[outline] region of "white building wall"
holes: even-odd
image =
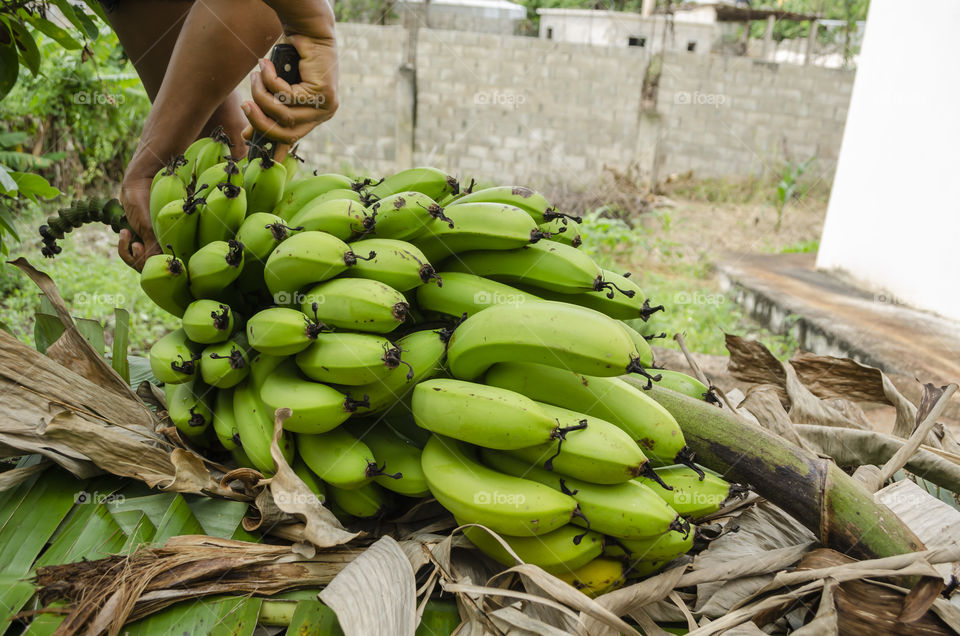
[[[915,0],[905,14],[903,3],[895,0],[874,0],[871,4],[837,170],[817,262],[820,268],[838,268],[893,295],[896,300],[960,320],[960,199],[957,195],[960,170],[956,149],[960,146],[960,84],[957,80],[956,62],[960,57],[960,38],[955,37],[960,24],[960,4],[954,0]],[[905,335],[912,326],[904,325]]]
[[[646,38],[644,49],[658,53],[661,49],[686,51],[689,42],[695,42],[695,54],[706,54],[710,52],[717,31],[714,24],[704,21],[700,11],[691,11],[691,21],[675,19],[670,29],[662,16],[643,17],[638,14],[588,10],[563,10],[561,14],[548,10],[540,10],[540,38],[562,42],[623,47],[628,46],[630,38]],[[664,30],[668,30],[664,41]]]

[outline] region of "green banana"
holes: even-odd
[[[237,231],[236,239],[244,245],[244,267],[238,279],[239,288],[246,291],[263,290],[264,286],[264,271],[266,262],[269,256],[278,245],[289,237],[295,228],[288,227],[279,216],[267,213],[257,213],[246,217]]]
[[[604,554],[616,558],[625,558],[631,561],[643,560],[652,561],[668,561],[688,552],[692,549],[696,532],[683,533],[670,531],[659,535],[643,539],[617,539],[605,541]]]
[[[619,321],[621,326],[630,338],[636,348],[639,361],[642,366],[647,369],[652,369],[654,361],[653,357],[653,353],[647,338],[626,322]],[[658,381],[660,370],[656,369],[657,376],[645,375],[649,380]]]
[[[656,372],[660,377],[656,384],[661,388],[669,389],[696,399],[717,402],[717,398],[712,393],[711,389],[695,378],[682,373],[665,369],[656,369]]]
[[[231,451],[238,449],[241,443],[233,411],[233,389],[221,389],[217,391],[214,403],[212,424],[214,432],[220,443],[226,450]]]
[[[545,236],[526,212],[514,206],[491,203],[472,203],[453,206],[447,211],[445,219],[435,219],[429,222],[424,233],[411,240],[432,262],[439,262],[453,254],[475,250],[501,251],[512,250],[540,240]]]
[[[238,446],[231,450],[230,453],[234,461],[238,467],[249,468],[255,468],[255,466],[241,446]]]
[[[672,530],[689,532],[689,525],[652,489],[634,480],[613,484],[595,484],[531,466],[526,461],[499,451],[481,449],[482,462],[492,469],[516,477],[521,477],[549,487],[574,497],[583,516],[573,519],[572,523],[612,536],[634,539],[656,536]]]
[[[221,127],[217,127],[210,135],[214,143],[208,145],[197,155],[193,173],[197,178],[211,168],[223,162],[227,159],[231,159],[231,141]]]
[[[264,271],[264,281],[277,304],[288,304],[292,302],[299,304],[300,300],[295,298],[301,289],[309,285],[319,283],[335,276],[357,262],[357,257],[347,244],[341,240],[327,233],[314,231],[305,231],[292,235],[275,248],[267,259]]]
[[[402,363],[402,354],[400,348],[395,346],[387,339],[373,334],[335,332],[318,334],[317,339],[304,350],[296,354],[296,363],[304,374],[313,381],[355,386],[378,382]]]
[[[584,566],[600,556],[603,548],[603,537],[593,532],[584,533],[581,528],[568,524],[550,532],[533,537],[504,535],[501,537],[523,562],[539,566],[547,572],[556,575],[563,575]],[[482,552],[492,559],[505,566],[510,567],[516,564],[516,560],[505,550],[501,544],[484,529],[476,526],[462,528],[463,535]],[[457,518],[458,524],[463,525],[468,522]]]
[[[278,163],[267,157],[262,157],[249,162],[244,172],[243,185],[247,195],[247,211],[248,215],[261,212],[272,213],[282,199],[286,180],[286,169],[282,163]]]
[[[332,190],[351,190],[352,180],[344,175],[334,174],[322,174],[304,178],[290,183],[285,189],[282,199],[273,212],[279,216],[285,221],[289,221],[308,203],[320,196]]]
[[[426,233],[429,226],[434,221],[449,222],[442,209],[430,196],[417,192],[405,191],[382,198],[369,206],[374,216],[373,234],[380,238],[388,238],[398,240],[411,240]]]
[[[261,402],[273,412],[280,408],[291,408],[292,414],[284,423],[284,429],[296,433],[325,433],[335,428],[349,417],[357,409],[357,404],[351,399],[328,385],[302,378],[292,359],[287,359],[265,378],[259,391]]]
[[[389,333],[406,321],[409,305],[402,293],[383,283],[367,279],[336,278],[318,284],[310,288],[302,297],[301,309],[305,314],[314,315],[319,321],[335,327],[366,332]],[[266,267],[269,274],[270,261]],[[285,243],[278,250],[284,247]]]
[[[167,401],[167,409],[170,419],[181,433],[191,441],[200,445],[206,446],[207,432],[213,420],[211,405],[213,398],[212,389],[194,379],[184,383],[165,385],[165,394]]]
[[[429,495],[429,491],[421,464],[421,452],[419,448],[393,431],[389,426],[382,422],[358,421],[350,427],[351,432],[366,444],[384,470],[399,472],[402,476],[397,479],[384,475],[375,477],[374,482],[387,489],[408,497],[423,497]]]
[[[539,224],[558,219],[568,219],[578,223],[582,220],[578,217],[557,212],[541,194],[524,186],[496,186],[469,193],[457,199],[452,205],[459,205],[477,202],[488,202],[512,205],[524,210]]]
[[[601,269],[587,254],[568,245],[549,240],[542,240],[516,249],[486,250],[469,252],[450,259],[443,266],[453,271],[461,271],[491,278],[511,284],[518,284],[566,294],[605,290],[614,291],[609,283],[604,281]]]
[[[332,497],[328,497],[325,503],[325,505],[343,525],[348,525],[357,521],[357,519],[348,513],[334,501]]]
[[[490,368],[485,377],[486,383],[515,391],[536,400],[570,409],[603,419],[619,427],[634,439],[649,458],[669,463],[686,463],[690,457],[690,449],[686,447],[682,431],[671,414],[641,390],[617,378],[599,377],[579,374],[572,371],[536,364],[506,362],[497,364]]]
[[[231,308],[227,305],[214,300],[206,299],[194,300],[186,309],[182,321],[182,326],[188,338],[195,342],[203,344],[211,344],[226,341],[232,332],[235,322],[235,317]]]
[[[184,182],[175,172],[184,160],[182,155],[174,158],[154,177],[150,190],[149,205],[151,224],[156,229],[156,220],[159,213],[166,205],[174,201],[188,199],[188,193]]]
[[[577,223],[565,218],[561,218],[539,224],[538,229],[550,239],[570,246],[576,248],[582,246],[582,237],[579,231],[579,223]]]
[[[558,577],[589,597],[593,598],[622,587],[626,579],[626,573],[624,563],[617,559],[598,557],[586,564],[570,572],[559,574]]]
[[[249,379],[259,395],[259,391],[262,387],[264,382],[276,368],[286,360],[288,356],[282,355],[274,355],[258,352],[254,350],[249,352],[250,366],[250,372]]]
[[[601,270],[602,282],[607,288],[596,291],[589,291],[571,294],[534,288],[535,292],[550,300],[568,302],[599,311],[613,318],[622,320],[641,319],[645,321],[654,313],[664,309],[663,305],[652,307],[639,287],[627,278],[608,270]]]
[[[349,490],[358,488],[371,482],[374,477],[386,474],[377,464],[372,453],[368,447],[341,426],[325,433],[313,434],[297,434],[298,452],[305,463],[316,475],[330,486]]]
[[[395,434],[422,450],[422,449],[433,433],[417,426],[412,416],[409,412],[403,413],[398,409],[397,413],[391,413],[390,417],[382,417],[377,419],[387,425]]]
[[[412,399],[412,412],[417,425],[434,433],[484,447],[508,450],[548,443],[551,440],[563,441],[565,433],[585,428],[576,421],[572,427],[566,429],[529,398],[509,390],[454,379],[438,378],[419,383],[414,389]]]
[[[285,186],[291,183],[299,170],[299,165],[305,161],[295,153],[295,149],[288,152],[281,161],[281,162],[285,169]]]
[[[343,510],[353,517],[362,518],[373,518],[378,517],[385,513],[388,507],[388,500],[386,492],[376,483],[371,482],[354,489],[344,489],[331,485],[328,489],[332,500]]]
[[[289,222],[291,226],[295,226],[308,231],[320,231],[325,232],[345,241],[357,236],[361,236],[372,231],[375,223],[375,216],[366,209],[361,203],[348,199],[333,199],[313,203],[309,203],[291,218]]]
[[[170,332],[155,342],[150,350],[149,357],[152,372],[157,379],[167,384],[174,384],[187,382],[196,377],[197,365],[203,346],[193,342],[188,337],[185,331],[181,328]]]
[[[155,185],[162,176],[168,176],[172,174],[176,175],[176,169],[180,167],[186,160],[182,155],[174,155],[166,162],[164,164],[162,168],[156,172],[152,178],[151,188]],[[171,164],[174,167],[170,168]]]
[[[549,470],[597,484],[614,484],[623,482],[640,475],[656,475],[642,451],[629,435],[619,428],[604,420],[544,403],[534,402],[546,415],[571,431],[562,441],[558,439],[536,445],[507,451],[509,455]],[[577,430],[577,424],[584,421],[587,427]]]
[[[309,347],[326,328],[324,324],[316,320],[312,320],[305,314],[295,309],[280,307],[270,307],[255,314],[248,320],[246,328],[247,339],[251,347],[260,352],[275,356],[286,356],[298,353]]]
[[[418,383],[436,375],[442,366],[449,334],[446,330],[423,330],[411,333],[397,340],[395,344],[401,350],[405,365],[390,370],[388,374],[380,380],[363,385],[354,386],[336,385],[338,389],[358,401],[367,400],[370,406],[358,408],[357,413],[363,415],[389,410],[406,399],[409,394]]]
[[[274,414],[260,400],[256,389],[249,378],[233,388],[233,412],[242,448],[254,467],[266,476],[272,476],[276,470],[276,465],[270,453],[270,446],[274,430]],[[284,431],[279,441],[280,452],[289,465],[295,456],[296,446],[295,439],[292,433]]]
[[[366,196],[359,191],[355,190],[353,186],[349,189],[334,189],[321,194],[315,197],[308,202],[310,204],[319,204],[327,201],[336,200],[347,200],[359,203],[366,206],[368,202]]]
[[[218,184],[212,192],[208,195],[204,204],[200,206],[197,231],[197,243],[202,246],[215,241],[223,241],[233,239],[244,220],[246,213],[246,193],[241,187],[230,184]]]
[[[467,194],[468,193],[463,192],[456,194],[449,194],[443,197],[437,201],[437,204],[444,208],[449,205],[453,203]]]
[[[424,285],[417,288],[416,295],[417,304],[421,310],[442,314],[459,318],[464,314],[471,315],[489,306],[497,304],[518,305],[541,299],[534,295],[496,281],[471,274],[459,272],[442,272],[438,274],[444,285]]]
[[[242,346],[233,340],[228,340],[224,342],[209,345],[203,350],[199,365],[202,379],[206,384],[222,389],[233,387],[246,378],[249,373],[249,366],[247,358]]]
[[[467,318],[454,332],[448,351],[448,360],[451,373],[457,378],[469,380],[477,378],[496,362],[531,362],[564,367],[578,372],[604,376],[613,376],[631,372],[644,373],[636,347],[618,322],[596,311],[565,303],[540,301],[514,305],[494,305]]]
[[[186,262],[196,249],[198,220],[199,218],[198,209],[203,200],[197,199],[177,199],[166,204],[159,211],[153,226],[158,243],[164,253],[174,255]]]
[[[317,498],[320,504],[326,503],[327,497],[327,491],[326,486],[304,462],[298,454],[292,463],[291,467],[294,472],[304,483]]]
[[[431,167],[417,167],[400,171],[384,179],[369,189],[369,195],[378,199],[382,199],[391,195],[403,192],[412,191],[419,192],[428,196],[433,200],[437,200],[451,193],[455,194],[459,192],[459,184],[455,178]]]
[[[439,287],[443,281],[436,273],[421,250],[408,242],[392,239],[374,238],[356,241],[351,244],[351,249],[358,254],[373,254],[371,258],[359,261],[342,274],[346,277],[366,278],[386,284],[399,291],[404,292],[426,284],[432,279],[436,279]]]
[[[244,266],[244,245],[237,241],[232,239],[228,241],[216,241],[206,244],[195,252],[188,261],[188,268],[190,283],[190,293],[197,298],[209,298],[216,299],[224,297],[224,293],[238,277]]]
[[[181,317],[193,298],[190,292],[187,269],[182,261],[174,256],[162,254],[156,254],[146,259],[140,277],[140,286],[150,299],[161,308],[174,316]]]
[[[422,467],[429,489],[439,503],[463,523],[479,523],[496,532],[514,536],[544,535],[569,523],[579,512],[576,499],[537,482],[504,474],[485,466],[476,459],[475,450],[462,442],[434,434],[427,443],[422,452]]]
[[[184,153],[185,163],[176,170],[184,183],[190,183],[207,170],[230,156],[230,140],[221,127],[217,127],[209,136],[198,139],[189,146]]]
[[[228,157],[227,159],[207,169],[198,176],[194,191],[208,197],[212,194],[214,190],[220,186],[231,185],[242,188],[243,180],[243,175],[236,161]]]
[[[673,490],[657,489],[656,492],[682,516],[695,519],[711,514],[721,509],[730,498],[741,494],[746,490],[738,484],[731,484],[718,475],[695,470],[684,465],[674,465],[655,469],[657,478],[668,485]],[[649,485],[650,479],[640,476],[636,481]]]
[[[212,137],[206,136],[195,140],[186,149],[183,154],[184,161],[176,167],[176,173],[183,183],[190,184],[196,175],[196,169],[197,159],[202,152],[213,145],[214,141]]]

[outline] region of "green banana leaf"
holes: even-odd
[[[114,370],[130,385],[130,372],[129,363],[127,355],[128,351],[129,339],[130,321],[129,312],[125,309],[117,307],[114,311],[115,324],[113,346],[112,344],[111,364]]]
[[[40,294],[40,307],[35,316],[34,336],[37,350],[43,353],[63,334],[64,328],[48,298],[44,294]],[[75,317],[74,320],[80,333],[90,344],[95,350],[102,354],[106,350],[103,325],[95,320]]]
[[[131,553],[145,545],[161,545],[174,536],[194,534],[256,542],[261,538],[243,529],[241,522],[248,508],[245,503],[192,495],[156,492],[140,482],[107,475],[81,481],[58,467],[50,467],[0,495],[0,621],[6,626],[14,619],[14,630],[30,636],[47,636],[54,633],[65,617],[55,613],[26,614],[24,618],[13,619],[20,611],[40,609],[32,579],[37,568]],[[187,600],[124,626],[124,632],[132,636],[198,634],[251,636],[262,618],[273,625],[282,620],[288,634],[343,635],[333,611],[317,599],[318,589],[288,592],[267,600],[245,596],[224,596]],[[37,462],[37,455],[21,459],[16,467],[27,467]],[[65,603],[57,602],[50,607],[65,609]],[[417,633],[450,633],[431,631]]]

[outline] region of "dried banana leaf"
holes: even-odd
[[[905,444],[905,440],[887,434],[851,429],[810,425],[796,425],[796,430],[812,448],[815,452],[831,457],[841,466],[883,465]],[[905,466],[910,472],[952,492],[960,493],[960,456],[955,460],[949,455],[928,447],[921,447],[910,457]]]

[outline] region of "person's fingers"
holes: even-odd
[[[313,126],[303,129],[302,132],[298,132],[299,128],[285,128],[266,115],[260,107],[254,102],[248,101],[243,104],[243,110],[254,129],[264,133],[269,138],[279,142],[292,144],[299,140],[304,134],[313,128]]]
[[[118,248],[118,254],[123,262],[138,271],[141,271],[145,260],[143,256],[143,244],[139,242],[132,242],[132,234],[128,229],[122,229],[119,235]]]
[[[260,75],[263,75],[262,80],[268,90],[272,93],[290,96],[293,94],[293,89],[290,84],[278,76],[276,69],[272,61],[268,59],[259,60]]]
[[[276,95],[268,90],[260,73],[254,73],[251,77],[251,94],[254,100],[265,114],[283,127],[292,128],[297,125],[317,120],[318,116],[317,109],[309,106],[300,106],[290,105],[289,97],[281,95]]]
[[[139,271],[148,257],[161,251],[154,234],[150,218],[149,207],[149,193],[152,179],[147,177],[136,177],[129,170],[122,186],[121,199],[127,219],[132,230],[122,230],[118,242],[118,253],[124,262]]]

